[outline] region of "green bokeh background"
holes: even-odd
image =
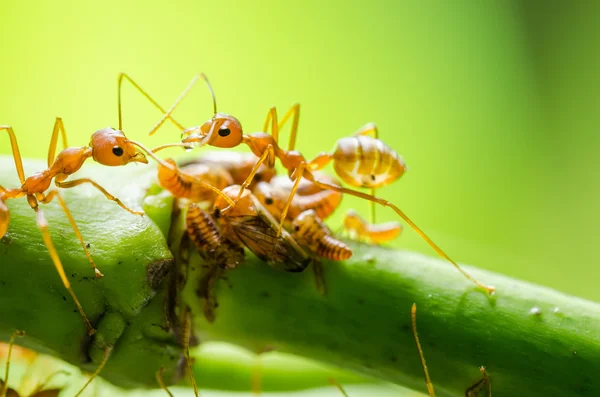
[[[197,71],[207,72],[215,89],[220,111],[237,115],[248,133],[260,129],[268,108],[275,104],[282,112],[294,101],[302,104],[298,149],[309,157],[322,150],[330,150],[336,141],[371,120],[378,124],[382,139],[404,156],[410,171],[394,185],[380,190],[379,195],[397,203],[454,259],[599,301],[596,229],[600,221],[600,186],[595,168],[600,147],[598,100],[600,96],[598,42],[600,4],[592,2],[446,1],[305,1],[301,2],[261,1],[147,1],[57,2],[1,0],[0,122],[14,126],[24,157],[45,158],[54,116],[64,117],[71,145],[86,145],[93,131],[116,123],[116,74],[127,71],[163,105],[168,106]],[[125,130],[129,137],[153,145],[179,139],[179,133],[170,125],[150,140],[145,133],[161,115],[129,86],[125,93]],[[176,117],[187,125],[197,125],[211,116],[211,103],[203,86],[183,104]],[[434,255],[430,248],[409,230],[393,245]],[[345,197],[343,209],[354,207],[368,214],[368,204]],[[11,153],[7,137],[1,137],[0,154]],[[379,211],[379,219],[394,219],[393,211]],[[339,224],[340,216],[331,220],[334,227]]]

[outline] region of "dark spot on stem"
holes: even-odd
[[[365,302],[366,301],[362,298],[358,298],[357,301],[358,304],[363,305]]]
[[[88,242],[86,245],[86,249],[87,247],[89,249],[91,246],[90,242],[89,244]]]
[[[63,295],[62,297],[64,301],[68,301],[67,300],[66,296]]]
[[[270,297],[270,293],[268,291],[265,291],[261,292],[259,296],[264,298],[268,298]]]
[[[393,355],[390,359],[391,362],[393,363],[397,363],[398,361],[398,357],[394,356]]]

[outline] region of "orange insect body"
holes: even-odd
[[[287,214],[286,219],[292,221],[303,212],[307,210],[314,210],[320,219],[325,219],[330,216],[341,203],[342,194],[338,192],[329,190],[323,190],[307,195],[294,195]],[[261,203],[273,216],[280,219],[291,191],[292,190],[283,189],[264,182],[260,182],[253,191],[254,194]]]
[[[244,249],[223,236],[216,225],[211,216],[194,203],[190,203],[186,216],[186,225],[188,234],[202,257],[215,263],[222,268],[227,268],[231,269],[237,267],[244,259]]]
[[[344,229],[359,238],[362,238],[370,241],[373,243],[383,243],[397,238],[403,229],[402,225],[397,222],[388,222],[377,224],[370,224],[356,213],[357,212],[350,210],[352,211],[348,211],[344,219]]]
[[[331,260],[348,260],[352,255],[352,250],[344,243],[334,238],[329,229],[319,218],[313,210],[308,210],[300,214],[292,223],[293,232],[292,236],[302,245],[309,247],[311,251],[321,257]]]
[[[173,159],[166,159],[165,162],[171,165],[173,169],[160,165],[158,168],[158,178],[160,185],[169,191],[176,197],[189,199],[193,201],[213,201],[216,195],[215,191],[208,188],[204,185],[197,183],[198,179],[220,190],[234,183],[228,172],[218,167],[212,167],[202,164],[190,164],[180,170]]]
[[[225,152],[211,152],[203,154],[202,156],[189,162],[182,164],[185,166],[193,164],[203,164],[211,167],[218,167],[226,171],[230,174],[234,184],[240,185],[247,179],[258,159],[254,154],[246,152],[236,152],[229,151]],[[257,171],[251,184],[248,186],[250,190],[253,190],[256,184],[262,181],[269,183],[276,174],[275,168],[270,168],[262,164]]]

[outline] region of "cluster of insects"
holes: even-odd
[[[235,268],[243,263],[246,248],[272,267],[289,272],[302,272],[312,263],[319,291],[325,293],[321,260],[345,260],[352,256],[352,248],[323,222],[339,207],[343,195],[354,196],[372,202],[370,221],[366,221],[354,211],[347,213],[343,226],[353,238],[372,243],[382,243],[397,237],[403,229],[398,222],[375,223],[375,205],[390,208],[440,255],[478,287],[492,294],[495,288],[483,284],[469,275],[419,228],[403,211],[390,201],[376,196],[376,189],[389,185],[399,179],[407,169],[401,157],[380,138],[377,127],[372,122],[360,128],[353,134],[338,140],[332,151],[319,153],[314,159],[307,159],[296,147],[300,108],[298,104],[293,105],[279,121],[276,108],[269,109],[262,131],[248,134],[243,131],[241,122],[234,116],[218,112],[214,92],[205,74],[196,75],[171,107],[166,111],[128,75],[120,74],[118,82],[118,128],[107,127],[93,133],[89,145],[81,147],[69,147],[63,121],[57,117],[52,133],[46,169],[26,178],[15,133],[10,126],[0,126],[9,136],[16,168],[21,185],[15,188],[0,187],[0,239],[7,233],[10,218],[6,200],[24,197],[36,214],[36,221],[52,261],[65,287],[69,291],[90,336],[96,332],[71,286],[51,237],[48,224],[39,203],[47,204],[56,198],[67,217],[96,278],[104,277],[92,257],[60,191],[85,184],[95,187],[107,198],[132,214],[142,216],[142,212],[129,208],[98,183],[88,178],[68,179],[89,159],[106,166],[122,166],[134,162],[147,164],[149,157],[158,163],[157,178],[160,185],[175,197],[180,208],[186,211],[187,234],[199,253],[211,267],[198,287],[205,300],[205,316],[211,322],[214,318],[215,299],[213,295],[215,283],[225,271]],[[153,136],[168,120],[181,130],[182,140],[149,149],[140,142],[129,139],[123,131],[121,97],[121,89],[125,81],[129,82],[164,115],[148,133]],[[200,79],[206,83],[213,100],[213,116],[201,125],[187,128],[173,118],[173,113]],[[157,152],[167,148],[180,147],[190,150],[197,147],[234,148],[245,144],[251,151],[244,153],[225,151],[217,153],[200,153],[192,160],[178,164],[172,159],[159,158]],[[286,150],[279,142],[279,132],[291,123],[291,136]],[[287,176],[276,176],[275,167],[277,160],[287,172]],[[184,321],[184,340],[187,358],[187,339],[191,321]],[[326,176],[322,171],[330,162],[337,177]],[[59,137],[65,148],[56,155]],[[355,188],[370,189],[368,194]],[[108,349],[101,367],[110,354]],[[343,187],[341,181],[352,187]]]

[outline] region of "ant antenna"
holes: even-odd
[[[206,75],[203,72],[199,74],[199,77],[203,79],[206,83],[209,90],[211,94],[213,102],[213,111],[216,116],[217,110],[217,106],[216,97],[213,89],[211,84],[208,79]]]
[[[418,336],[416,322],[416,303],[413,303],[411,311],[411,316],[412,328],[414,337],[422,364],[424,370],[427,388],[429,393],[430,397],[435,397],[434,387],[433,387],[426,363],[426,362],[421,346]]]

